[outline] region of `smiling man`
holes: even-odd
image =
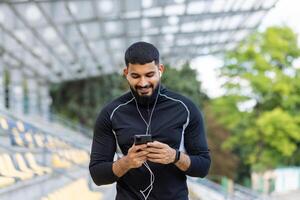
[[[138,42],[131,45],[125,52],[125,64],[124,73],[131,90],[105,106],[99,114],[95,125],[89,170],[94,182],[98,185],[109,184],[117,181],[117,192],[116,199],[125,200],[147,199],[168,200],[188,200],[188,190],[186,182],[186,176],[203,177],[207,175],[210,165],[210,157],[205,134],[204,121],[201,113],[194,103],[187,98],[177,93],[170,91],[161,85],[161,77],[164,71],[164,67],[159,61],[159,53],[156,47],[149,43],[143,42]],[[136,145],[134,141],[134,135],[152,136],[152,142]],[[117,153],[118,159],[114,160],[115,153]]]
[[[163,70],[163,65],[159,65],[159,69],[153,60],[152,62],[144,64],[134,64],[128,63],[128,67],[124,69],[124,74],[129,82],[132,90],[138,93],[139,96],[148,97],[152,95],[154,89],[158,84],[159,79],[158,76]],[[146,71],[144,70],[147,69]]]

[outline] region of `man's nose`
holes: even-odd
[[[148,85],[147,81],[145,77],[141,77],[141,78],[138,85],[141,87],[144,87]]]

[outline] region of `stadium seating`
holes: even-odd
[[[48,167],[42,166],[38,164],[37,163],[33,155],[31,154],[33,153],[27,152],[25,155],[26,160],[27,158],[28,164],[32,170],[33,169],[35,171],[37,171],[39,173],[51,173],[52,171],[52,169]]]
[[[55,153],[53,153],[52,156],[52,166],[56,168],[70,168],[72,165],[72,163],[66,159],[62,157]]]
[[[9,155],[5,153],[4,154],[0,154],[0,164],[1,162],[0,169],[0,174],[7,177],[15,178],[23,180],[29,179],[33,177],[33,173],[25,172],[20,171],[16,169]]]
[[[28,167],[28,165],[27,165],[25,160],[24,159],[24,158],[20,153],[16,153],[14,156],[16,161],[18,165],[20,170],[24,172],[33,173],[38,175],[42,175],[46,173],[46,172],[32,168]],[[48,171],[51,172],[51,171],[52,170]]]
[[[0,176],[0,188],[1,188],[14,184],[12,183],[16,183],[15,182],[14,178]]]
[[[23,121],[19,120],[15,120],[11,118],[3,116],[0,115],[0,129],[1,129],[9,134],[9,137],[11,141],[11,144],[17,146],[31,148],[29,149],[36,148],[47,148],[51,149],[58,148],[67,148],[71,147],[69,144],[61,139],[43,132],[43,131],[39,130],[35,127],[28,123],[24,123]]]
[[[57,152],[52,154],[52,166],[56,168],[68,168],[75,164],[79,164],[78,165],[87,163],[89,159],[89,157],[87,153],[85,151],[73,148],[72,149],[64,150],[57,151]]]
[[[29,194],[33,199],[79,199],[77,198],[90,200],[97,199],[101,199],[101,194],[89,190],[87,186],[88,168],[89,154],[87,150],[89,148],[82,149],[82,142],[78,147],[76,139],[72,142],[73,137],[65,136],[63,130],[56,132],[60,126],[52,126],[57,128],[55,130],[51,128],[44,128],[38,124],[32,123],[15,116],[11,113],[5,114],[9,111],[2,112],[0,109],[0,199],[8,200],[13,199],[22,199],[24,195],[28,193],[26,188],[30,191],[39,191],[41,192]],[[69,129],[67,134],[73,134]],[[68,178],[71,175],[75,181]],[[73,138],[80,138],[77,134]],[[78,191],[81,191],[79,196]],[[61,136],[65,137],[64,140]]]
[[[98,192],[93,192],[88,189],[87,185],[87,181],[83,178],[82,178],[75,181],[70,184],[63,187],[51,193],[46,196],[41,198],[41,200],[70,200],[68,199],[77,200],[87,199],[90,200],[101,200],[102,194]]]

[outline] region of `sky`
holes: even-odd
[[[202,87],[207,94],[212,98],[217,97],[223,94],[225,92],[221,88],[221,86],[224,81],[217,77],[217,69],[221,67],[223,63],[221,59],[215,56],[204,56],[206,57],[195,58],[191,63],[191,67],[197,70],[199,74],[199,78],[202,82]],[[299,12],[300,5],[300,1],[294,0],[279,0],[274,8],[266,15],[261,24],[259,28],[260,30],[264,30],[266,27],[274,25],[287,25],[293,29],[299,36],[300,32],[300,10]],[[300,64],[300,59],[298,63]]]

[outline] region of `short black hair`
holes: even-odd
[[[149,43],[141,41],[139,42],[134,43],[130,46],[129,46],[125,53],[125,61],[127,68],[129,64],[129,63],[134,64],[143,64],[141,65],[154,61],[156,65],[159,64],[159,52],[157,48],[153,45]]]

